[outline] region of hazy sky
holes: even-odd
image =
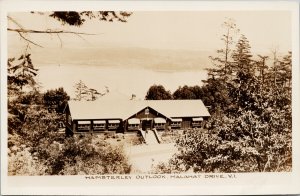
[[[158,49],[178,49],[191,50],[214,51],[219,48],[221,43],[220,38],[223,32],[221,26],[227,16],[234,19],[241,32],[249,39],[253,51],[261,52],[265,52],[275,47],[284,52],[291,49],[291,16],[289,12],[279,11],[219,11],[177,12],[179,11],[159,12],[139,12],[133,12],[127,23],[113,22],[115,23],[102,22],[95,19],[87,22],[81,28],[64,26],[64,29],[90,33],[101,34],[96,36],[84,36],[86,42],[74,35],[62,35],[63,44],[64,48],[69,46],[76,47],[100,47],[111,46],[138,47]],[[29,13],[12,13],[9,15],[14,18],[25,28],[38,29],[43,30],[51,28],[61,28],[60,23],[46,16],[33,15]],[[30,37],[38,43],[47,47],[60,47],[60,42],[56,35],[49,36],[41,35],[30,35]],[[16,33],[9,33],[9,38],[18,37]],[[8,42],[14,44],[11,38]],[[16,26],[9,22],[10,26]],[[14,39],[16,42],[20,39]]]
[[[135,94],[140,98],[144,98],[149,87],[153,84],[161,84],[173,92],[180,86],[187,85],[201,85],[201,81],[208,77],[204,69],[209,63],[208,56],[215,51],[223,46],[220,38],[223,32],[221,25],[227,17],[235,19],[237,25],[240,30],[249,40],[253,53],[270,54],[270,50],[276,48],[279,52],[286,53],[291,49],[291,17],[289,12],[278,11],[218,12],[214,11],[182,12],[152,12],[134,12],[127,23],[115,22],[111,23],[95,20],[88,21],[80,28],[75,27],[63,26],[57,21],[45,15],[35,15],[28,13],[10,13],[11,17],[26,29],[46,30],[51,29],[63,29],[73,31],[98,34],[94,36],[84,36],[85,41],[75,35],[60,35],[62,46],[57,35],[41,35],[31,34],[27,37],[45,48],[40,48],[31,45],[30,51],[35,65],[39,70],[38,81],[43,85],[43,90],[63,87],[73,97],[75,83],[82,79],[90,87],[101,91],[107,85],[111,90],[121,92],[128,95]],[[19,55],[26,46],[26,42],[20,38],[17,33],[8,32],[8,40],[9,56]],[[18,28],[10,20],[9,27]]]

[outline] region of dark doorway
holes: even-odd
[[[142,120],[142,129],[145,130],[151,130],[152,128],[152,120]]]

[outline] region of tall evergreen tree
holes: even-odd
[[[236,45],[236,49],[234,50],[232,55],[234,71],[237,74],[243,73],[244,74],[253,74],[254,72],[254,67],[251,59],[252,57],[251,50],[250,52],[251,47],[249,43],[249,42],[245,36],[246,35],[241,35],[241,36]]]
[[[88,88],[81,79],[78,83],[76,83],[74,87],[75,87],[75,99],[73,100],[80,101],[86,98],[88,94]]]
[[[282,87],[291,87],[292,72],[292,54],[289,50],[288,54],[283,57],[282,60],[279,60],[278,73],[278,83],[280,83]]]
[[[232,89],[231,90],[231,95],[238,104],[238,106],[243,108],[248,107],[252,107],[252,104],[254,104],[254,101],[252,93],[256,90],[257,86],[257,82],[254,74],[255,72],[255,68],[254,64],[252,60],[252,55],[250,50],[251,48],[249,42],[245,36],[246,35],[242,35],[238,41],[236,45],[236,49],[234,50],[232,55],[234,71],[233,74],[235,76],[232,82],[234,84]]]
[[[215,68],[209,69],[208,68],[209,74],[210,76],[214,77],[218,77],[225,78],[229,75],[231,74],[231,64],[230,62],[231,58],[232,48],[234,41],[234,35],[238,33],[239,31],[233,19],[229,18],[224,22],[222,26],[224,29],[224,33],[221,38],[222,43],[223,41],[224,47],[222,48],[217,50],[217,56],[215,57],[211,56],[209,57],[212,61]]]
[[[210,105],[211,107],[210,112],[216,112],[221,110],[226,112],[228,108],[230,111],[235,108],[235,104],[230,97],[230,92],[233,84],[230,83],[231,79],[232,79],[233,67],[232,61],[233,45],[235,42],[235,36],[239,33],[239,29],[237,27],[234,20],[229,18],[222,25],[224,30],[224,34],[222,35],[221,40],[223,43],[223,47],[217,50],[216,56],[211,56],[209,57],[212,61],[214,68],[208,69],[208,76],[209,76],[208,80],[203,80],[205,86],[201,87],[211,95],[204,95],[204,101],[206,105]],[[214,100],[220,100],[219,102]]]
[[[17,89],[22,90],[24,86],[30,85],[29,86],[33,87],[37,84],[34,78],[37,74],[38,69],[35,68],[30,57],[31,55],[26,52],[25,53],[21,55],[18,59],[12,58],[8,59],[8,89],[9,91],[14,89],[16,90]]]
[[[258,55],[259,59],[259,60],[255,62],[256,64],[257,71],[259,72],[258,75],[258,79],[261,83],[261,85],[264,85],[266,70],[267,72],[268,67],[266,63],[266,62],[269,57],[267,56]]]

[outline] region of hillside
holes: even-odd
[[[119,47],[111,48],[100,47],[98,48],[63,48],[61,49],[41,48],[34,50],[33,61],[40,66],[46,64],[62,64],[85,65],[94,65],[106,67],[135,68],[144,68],[156,71],[171,71],[169,72],[177,71],[202,70],[210,66],[210,62],[208,57],[212,53],[204,51],[171,50],[159,50],[140,48],[133,48]]]

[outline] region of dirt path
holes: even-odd
[[[177,150],[173,143],[168,143],[170,144],[156,144],[146,145],[126,146],[125,149],[126,154],[129,156],[129,160],[132,165],[132,169],[133,173],[147,173],[151,170],[152,166],[156,165],[161,162],[168,162],[168,161],[172,156],[174,154],[178,151]]]

